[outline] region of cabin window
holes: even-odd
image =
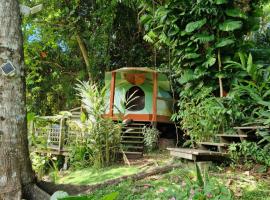
[[[145,94],[143,90],[141,88],[137,86],[132,86],[126,93],[126,109],[130,111],[138,111],[144,109],[145,105]]]

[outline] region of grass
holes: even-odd
[[[260,200],[270,200],[270,187],[269,183],[261,181],[254,187],[247,187],[243,192],[243,196],[240,198],[243,200],[255,200],[253,199]]]
[[[140,200],[144,199],[147,200],[149,199],[162,200],[189,199],[185,197],[188,197],[193,190],[193,185],[196,191],[196,188],[200,190],[197,186],[196,173],[195,175],[194,169],[188,168],[183,169],[178,169],[166,174],[150,177],[146,179],[134,182],[132,181],[127,181],[123,182],[118,185],[114,186],[109,186],[105,188],[98,190],[93,193],[83,197],[78,197],[66,198],[66,200],[76,199],[77,200],[83,200],[87,199],[96,200],[108,199],[113,200]],[[117,193],[117,197],[113,199],[109,198],[103,198],[110,194],[114,194]],[[223,199],[226,200],[231,200],[230,195]],[[214,190],[219,189],[219,187],[214,186]]]
[[[116,199],[119,200],[139,200],[146,199],[144,200],[151,199],[162,199],[167,200],[173,197],[173,190],[180,190],[180,184],[177,183],[181,180],[177,177],[180,175],[183,176],[182,170],[174,170],[173,172],[163,175],[159,176],[155,176],[144,180],[134,182],[132,181],[125,181],[115,186],[109,186],[105,188],[96,191],[88,196],[78,197],[67,198],[67,200],[71,199],[82,200],[86,199],[97,200],[102,200],[106,195],[111,194],[116,192],[118,195]]]
[[[134,174],[140,171],[138,167],[133,167],[113,166],[115,167],[111,167],[98,170],[91,168],[87,168],[79,170],[73,171],[68,171],[60,177],[57,181],[57,183],[62,184],[78,184],[76,185],[94,184],[103,182],[107,180],[117,178],[121,176]]]
[[[189,165],[183,165],[183,168],[174,170],[171,172],[166,174],[153,176],[139,181],[125,181],[119,184],[100,189],[86,196],[80,197],[74,197],[66,198],[66,200],[85,200],[89,199],[94,200],[101,200],[105,199],[110,200],[146,200],[150,199],[161,200],[168,200],[189,199],[179,197],[185,193],[191,193],[193,185],[196,185],[196,174],[193,166]],[[209,175],[211,180],[207,187],[210,187],[210,192],[219,190],[222,191],[231,191],[234,196],[230,197],[230,195],[223,195],[223,198],[215,198],[217,199],[230,200],[234,199],[247,200],[270,200],[270,178],[263,178],[256,175],[247,174],[243,171],[233,171],[229,169],[223,169],[218,171],[210,168]],[[99,171],[92,171],[92,169],[86,169],[70,173],[69,175],[63,178],[65,181],[69,178],[70,183],[79,184],[91,183],[99,182],[108,178],[118,177],[120,174],[135,173],[140,170],[136,167],[123,167],[113,168],[113,167]],[[215,199],[213,198],[199,198],[192,198],[195,199]],[[86,176],[87,172],[90,177],[90,179],[81,176]],[[112,194],[116,198],[109,198],[107,197]],[[191,187],[184,184],[190,182]]]

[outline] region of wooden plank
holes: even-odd
[[[144,142],[142,141],[121,141],[121,143],[131,143],[140,144]]]
[[[194,160],[195,161],[196,160],[196,156],[188,153],[174,151],[170,151],[170,155],[173,156],[182,158],[190,160]]]
[[[125,154],[131,154],[142,155],[144,153],[142,152],[136,152],[124,151]]]
[[[236,134],[232,135],[222,134],[218,134],[215,136],[224,137],[229,137],[233,138],[234,137],[242,138],[251,137],[249,135],[243,134],[240,135]]]
[[[250,129],[267,129],[270,127],[268,126],[244,126],[242,127],[233,127],[233,129],[239,129],[243,130]]]
[[[181,148],[167,148],[169,151],[178,152],[190,154],[195,155],[213,155],[217,156],[221,155],[221,157],[224,153],[225,154],[227,153],[216,152],[207,150],[197,149]]]
[[[207,142],[199,142],[198,144],[202,145],[211,146],[223,146],[224,147],[230,145],[227,143],[221,143]]]
[[[125,145],[124,148],[127,149],[143,149],[143,147],[141,146],[131,146]]]
[[[141,136],[121,136],[121,138],[130,138],[139,139],[143,139],[145,137]]]

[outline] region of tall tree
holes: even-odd
[[[24,197],[28,199],[40,199],[40,194],[45,195],[41,197],[46,198],[46,194],[35,191],[37,188],[34,184],[34,175],[31,166],[29,155],[27,137],[26,115],[25,94],[25,78],[24,67],[22,34],[21,29],[21,23],[18,0],[0,0],[0,67],[5,63],[10,62],[15,68],[15,74],[7,76],[2,70],[0,73],[0,199],[2,200],[22,199]]]

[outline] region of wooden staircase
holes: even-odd
[[[168,151],[169,149],[171,155],[177,157],[195,161],[211,161],[218,160],[222,161],[228,157],[228,148],[230,144],[235,143],[239,143],[245,140],[249,141],[253,141],[258,139],[255,133],[259,129],[265,129],[270,127],[255,126],[252,126],[248,127],[234,127],[234,128],[236,132],[235,134],[217,134],[214,139],[212,140],[216,142],[209,141],[207,142],[198,142],[196,148],[193,149],[189,148],[168,148]]]
[[[131,122],[133,123],[123,126],[122,130],[121,141],[123,152],[129,159],[134,159],[141,158],[143,155],[144,147],[144,143],[143,128],[145,125],[146,124],[135,122]]]

